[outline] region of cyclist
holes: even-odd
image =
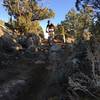
[[[46,31],[48,34],[48,39],[49,45],[52,45],[53,44],[53,40],[54,36],[55,27],[51,22],[51,25],[49,20],[48,19],[48,23],[46,27]]]

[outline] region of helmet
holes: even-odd
[[[48,20],[47,23],[50,24],[50,20]]]

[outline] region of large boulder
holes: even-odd
[[[27,38],[27,47],[34,46],[35,45],[39,45],[40,43],[40,37],[35,34],[33,34]]]
[[[24,34],[23,36],[21,36],[17,38],[17,42],[24,48],[27,48],[27,38]]]
[[[22,46],[21,45],[17,43],[16,39],[12,38],[12,37],[7,35],[6,37],[6,35],[4,36],[0,39],[3,50],[9,52],[22,50]]]
[[[50,64],[55,64],[53,63],[57,64],[58,62],[61,63],[58,61],[61,61],[62,51],[62,49],[60,45],[54,44],[50,47],[49,52],[49,60]]]

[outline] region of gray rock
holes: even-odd
[[[57,45],[58,44],[53,44],[50,49],[50,52],[54,51],[55,52],[59,51],[60,49],[61,51],[61,46]]]
[[[3,85],[0,89],[0,100],[16,100],[18,92],[22,91],[23,86],[27,85],[26,84],[25,80],[14,80],[10,81],[8,83],[4,84]]]

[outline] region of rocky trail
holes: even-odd
[[[31,95],[34,99],[38,91],[40,91],[43,84],[44,86],[45,82],[46,80],[47,82],[48,73],[49,73],[47,69],[46,71],[46,68],[47,64],[43,64],[39,65],[37,64],[33,64],[29,66],[27,65],[26,67],[24,66],[25,67],[21,66],[17,66],[21,68],[13,68],[12,70],[12,68],[8,70],[8,69],[5,70],[0,73],[1,78],[0,79],[1,83],[0,81],[1,85],[0,94],[0,100],[29,100],[30,97],[30,100],[31,100]]]
[[[52,78],[51,76],[53,72],[52,73],[52,69],[49,69],[48,71],[48,67],[53,66],[48,63],[50,62],[47,62],[41,63],[41,60],[40,63],[37,63],[39,61],[35,61],[35,63],[33,58],[33,60],[29,58],[24,59],[22,58],[20,59],[18,59],[14,61],[10,64],[6,64],[3,62],[5,66],[5,69],[3,65],[3,69],[1,66],[0,77],[0,100],[44,100],[47,98],[43,96],[45,95],[44,93],[48,91],[46,90],[51,83],[52,82],[51,78]],[[37,54],[39,53],[37,53],[36,52],[37,56],[38,56],[42,54],[40,52],[39,55]],[[44,56],[46,55],[44,54],[43,54]],[[12,57],[11,59],[13,59]]]
[[[1,54],[1,61],[0,80],[0,100],[99,100],[100,98],[100,94],[99,96],[100,90],[100,86],[99,81],[100,83],[99,74],[95,72],[94,74],[93,71],[92,60],[90,56],[91,49],[87,48],[86,43],[85,45],[81,43],[82,44],[72,45],[68,45],[70,44],[65,45],[65,48],[61,48],[61,46],[55,44],[47,49],[50,51],[42,52],[44,51],[34,52],[27,52],[22,55],[17,56],[17,58],[14,56],[10,56],[8,57]],[[5,61],[4,59],[6,59],[6,63]]]

